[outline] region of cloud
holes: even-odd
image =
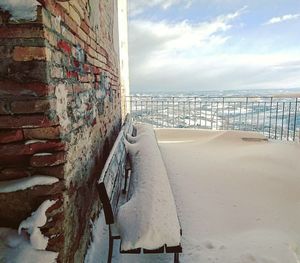
[[[300,18],[300,14],[289,14],[281,16],[277,17],[274,17],[270,19],[270,20],[265,23],[265,25],[268,25],[280,23],[290,20],[295,20]]]
[[[144,12],[147,8],[156,7],[158,7],[162,9],[167,9],[175,5],[181,5],[185,8],[189,8],[192,4],[194,0],[150,0],[152,1],[146,0],[133,0],[129,1],[129,12],[130,16],[134,16]]]
[[[200,90],[224,90],[245,89],[288,88],[299,87],[300,79],[300,60],[291,55],[284,54],[270,55],[250,55],[238,54],[230,55],[226,54],[224,55],[213,55],[205,57],[195,57],[191,59],[175,59],[172,61],[167,61],[163,64],[156,67],[145,67],[138,70],[138,74],[134,75],[132,81],[134,85],[134,91],[169,91],[173,92],[180,91],[185,91],[196,92]]]
[[[283,88],[299,86],[300,80],[300,53],[260,54],[247,54],[248,50],[245,48],[241,53],[237,52],[232,54],[226,53],[231,37],[230,32],[238,23],[237,19],[246,11],[247,6],[232,13],[221,15],[209,21],[198,23],[192,23],[187,20],[179,22],[161,21],[153,21],[133,18],[130,22],[129,41],[130,63],[130,74],[132,91],[192,91],[216,89],[239,89],[262,88]]]
[[[245,11],[245,7],[235,12],[220,16],[211,21],[196,23],[191,23],[187,20],[175,23],[164,21],[155,22],[148,20],[143,20],[139,19],[130,21],[129,26],[130,27],[129,34],[130,55],[133,63],[142,63],[154,61],[154,57],[157,64],[165,59],[169,59],[173,57],[183,56],[183,57],[192,55],[193,51],[200,52],[206,52],[217,46],[224,44],[230,37],[224,33],[232,28],[231,22],[239,16]]]

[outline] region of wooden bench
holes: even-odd
[[[102,203],[106,223],[109,227],[109,249],[107,262],[111,262],[113,250],[113,241],[121,238],[115,225],[118,208],[130,199],[130,191],[127,190],[130,188],[130,166],[124,142],[126,134],[134,135],[134,130],[130,116],[128,115],[123,126],[121,131],[118,136],[113,147],[105,165],[98,182],[98,191],[100,199]],[[139,248],[132,250],[122,251],[120,245],[120,254],[140,254],[142,253],[147,254],[170,253],[174,254],[174,262],[179,262],[179,255],[182,251],[181,245],[173,247],[169,247],[165,245],[159,248],[153,250],[149,250],[144,248]]]

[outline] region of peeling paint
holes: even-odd
[[[68,110],[67,112],[68,106],[68,93],[65,85],[64,84],[60,84],[56,87],[55,91],[55,95],[57,99],[57,101],[56,112],[59,119],[59,122],[64,131],[69,131],[71,128],[71,123],[68,116]]]

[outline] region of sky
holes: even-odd
[[[203,90],[215,90],[296,88],[300,87],[300,0],[295,0],[150,0],[129,0],[129,57],[131,92],[181,92],[186,91],[191,92]]]

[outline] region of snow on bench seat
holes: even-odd
[[[152,250],[159,248],[165,245],[168,247],[180,246],[180,226],[177,215],[176,208],[166,169],[162,159],[161,155],[152,126],[146,125],[137,125],[137,138],[130,137],[131,143],[126,143],[126,147],[129,153],[132,169],[130,187],[131,197],[129,201],[120,207],[117,216],[117,223],[119,228],[121,239],[121,249],[125,251],[141,248]]]

